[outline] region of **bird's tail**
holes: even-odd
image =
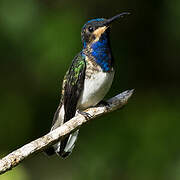
[[[72,133],[65,138],[54,145],[46,149],[45,151],[47,155],[53,155],[55,153],[59,155],[63,158],[64,158],[71,154],[72,151],[75,145],[79,131],[80,130],[76,130],[76,131]],[[55,113],[53,120],[51,131],[57,128],[63,124],[64,122],[64,105],[60,105],[62,106],[59,106]]]

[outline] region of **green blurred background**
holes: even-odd
[[[124,90],[134,88],[136,93],[125,108],[102,117],[82,127],[77,144],[71,156],[64,161],[56,156],[50,158],[41,153],[25,161],[11,171],[1,176],[0,180],[55,180],[59,179],[66,180],[144,180],[180,180],[180,145],[179,141],[180,135],[180,114],[179,110],[180,98],[179,92],[180,88],[180,0],[171,1],[165,0],[139,0],[135,1],[125,0],[113,0],[109,1],[101,0],[82,1],[48,0],[0,0],[0,47],[1,51],[0,60],[0,158],[11,151],[43,135],[48,132],[51,124],[52,118],[60,99],[61,83],[64,75],[73,58],[82,49],[80,34],[81,28],[87,20],[98,17],[110,17],[124,11],[131,11],[132,15],[119,22],[113,24],[111,35],[111,42],[116,64],[116,73],[114,83],[107,97],[111,97]]]

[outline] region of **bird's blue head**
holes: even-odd
[[[110,69],[112,65],[112,61],[110,45],[109,40],[110,24],[117,19],[129,14],[128,12],[124,12],[122,13],[117,15],[109,19],[101,18],[93,19],[87,22],[83,27],[81,32],[81,36],[84,50],[85,49],[89,49],[89,51],[98,65],[100,65],[104,72],[105,71],[110,71]]]

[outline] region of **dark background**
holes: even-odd
[[[145,180],[180,180],[180,145],[179,141],[180,135],[180,114],[179,110],[180,98],[179,92],[180,88],[180,0],[174,0],[139,0],[135,1],[125,0],[113,0],[109,1],[101,0],[82,1],[48,0],[0,0],[0,7],[0,126],[0,158],[11,151],[43,135],[49,131],[53,115],[59,102],[61,89],[61,83],[64,75],[73,58],[82,48],[80,34],[81,28],[85,22],[93,18],[102,17],[110,17],[124,11],[130,11],[133,15],[113,24],[111,35],[112,50],[116,61],[116,70],[115,79],[107,98],[113,96],[126,89],[135,88],[135,93],[133,97],[125,108],[102,117],[82,127],[77,144],[71,156],[64,161],[56,156],[48,158],[42,153],[35,156],[25,161],[19,166],[4,175],[0,176],[0,180],[55,180],[59,179],[66,180],[90,180],[94,179],[101,180]]]

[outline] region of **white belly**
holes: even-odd
[[[84,86],[84,88],[81,94],[81,96],[79,100],[77,108],[80,109],[85,109],[89,107],[97,105],[105,96],[109,90],[111,86],[114,76],[114,72],[107,73],[102,71],[95,74],[91,75],[90,79],[85,79]]]

